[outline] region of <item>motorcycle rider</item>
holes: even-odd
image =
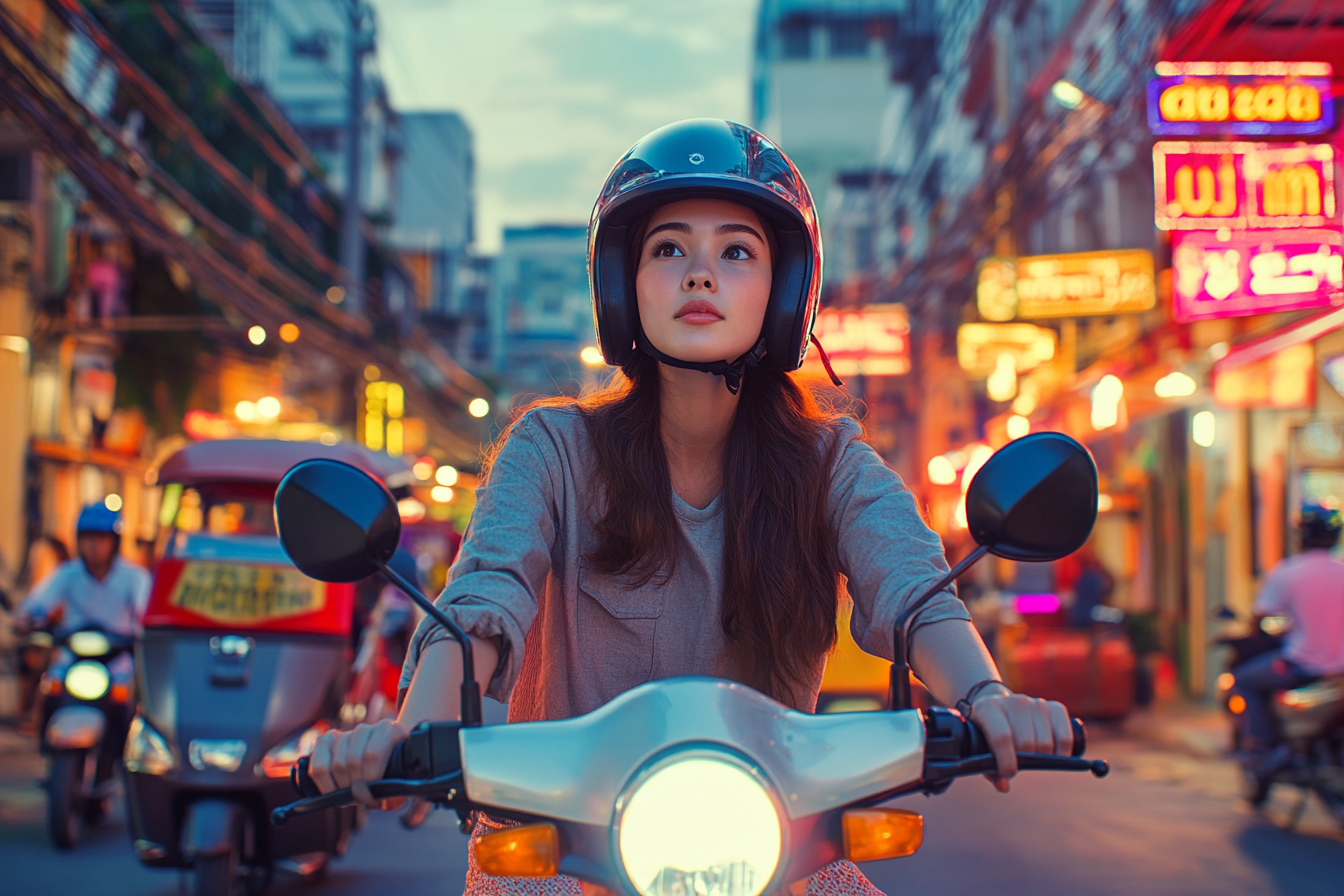
[[[1325,675],[1344,673],[1344,565],[1331,555],[1344,527],[1338,508],[1311,501],[1303,505],[1297,526],[1303,552],[1280,561],[1266,578],[1252,609],[1252,622],[1257,630],[1264,617],[1285,616],[1290,624],[1282,648],[1259,655],[1233,668],[1233,692],[1245,700],[1245,709],[1241,716],[1243,749],[1267,772],[1287,758],[1275,749],[1278,733],[1269,702],[1275,692],[1299,687]]]
[[[43,627],[60,615],[62,627],[70,630],[95,626],[111,634],[134,635],[147,602],[150,588],[150,577],[147,571],[122,559],[118,554],[122,524],[120,512],[111,510],[102,501],[83,507],[77,521],[77,558],[64,562],[45,579],[37,584],[17,610],[17,623],[22,631]]]
[[[855,420],[823,410],[811,392],[791,378],[806,350],[820,294],[821,240],[810,194],[793,164],[761,134],[732,122],[693,119],[646,135],[615,166],[595,206],[589,233],[589,265],[599,346],[622,373],[597,394],[539,401],[515,418],[492,452],[471,523],[438,604],[472,636],[478,682],[489,696],[509,701],[511,722],[583,715],[644,681],[680,675],[712,675],[741,681],[798,710],[813,711],[835,630],[839,574],[853,597],[852,631],[859,645],[872,654],[893,657],[893,626],[901,609],[948,570],[939,538],[922,521],[913,495],[865,442]],[[1003,683],[968,614],[949,587],[908,623],[912,665],[936,695],[969,711],[995,749],[1002,792],[1016,770],[1015,750],[1068,753],[1073,734],[1063,705],[1012,693]],[[419,626],[406,661],[400,717],[318,738],[309,770],[322,791],[348,786],[362,802],[374,805],[366,783],[381,777],[390,752],[419,721],[458,718],[459,648],[431,621]],[[523,882],[480,874],[471,849],[466,894],[580,892],[573,878]],[[877,893],[851,863],[839,862],[817,873],[808,887],[836,893]],[[482,817],[477,834],[500,824]]]

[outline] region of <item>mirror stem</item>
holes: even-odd
[[[473,649],[469,636],[457,623],[445,614],[408,579],[384,562],[375,561],[378,569],[404,592],[432,618],[444,628],[460,644],[463,663],[463,679],[461,687],[460,720],[463,727],[479,727],[482,722],[482,711],[480,685],[475,679]]]
[[[890,682],[890,710],[911,709],[910,673],[905,630],[907,622],[937,594],[943,591],[945,587],[982,558],[989,550],[988,545],[979,545],[976,549],[930,587],[902,613],[898,617],[894,626],[893,639],[894,654]]]

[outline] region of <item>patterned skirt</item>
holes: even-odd
[[[611,896],[606,890],[565,875],[546,878],[502,877],[485,874],[478,868],[475,852],[476,841],[484,835],[513,826],[512,822],[493,819],[483,813],[477,813],[477,819],[468,847],[468,866],[464,896]],[[862,873],[853,862],[837,861],[821,868],[805,881],[801,881],[789,888],[789,896],[885,896]]]

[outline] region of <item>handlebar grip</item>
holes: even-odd
[[[322,794],[309,772],[310,757],[301,757],[291,770],[290,781],[302,798],[314,798]],[[410,776],[408,772],[405,757],[407,742],[403,741],[395,746],[387,764],[383,777],[396,779]]]
[[[968,733],[968,742],[965,754],[969,756],[984,754],[993,752],[977,724],[967,725]],[[1075,717],[1070,719],[1073,737],[1071,756],[1075,758],[1083,757],[1087,744],[1086,725],[1079,719]]]

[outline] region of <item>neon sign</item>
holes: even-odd
[[[977,287],[977,304],[983,316],[996,321],[1018,318],[1051,318],[1139,312],[1152,308],[1156,302],[1154,265],[1151,253],[1145,250],[1129,249],[1026,257],[988,259],[980,265]]]
[[[1171,230],[1318,227],[1327,226],[1335,217],[1334,150],[1329,144],[1303,144],[1283,146],[1238,142],[1212,142],[1202,143],[1163,141],[1154,145],[1155,219],[1159,228]]]
[[[818,313],[815,330],[818,339],[825,347],[835,372],[841,376],[850,376],[862,373],[867,376],[903,375],[910,371],[909,320],[906,308],[898,304],[876,304],[858,308],[825,308]],[[802,369],[806,373],[825,375],[818,355],[809,351]]]
[[[991,377],[1007,358],[1009,367],[1016,373],[1025,373],[1054,358],[1057,350],[1057,333],[1053,330],[1026,323],[968,323],[960,326],[957,333],[957,353],[959,365],[971,378]]]
[[[1302,135],[1328,132],[1334,125],[1331,97],[1331,66],[1327,63],[1166,63],[1157,65],[1158,77],[1149,81],[1147,92],[1148,121],[1153,134],[1190,136],[1223,134],[1266,135]]]
[[[1223,241],[1210,232],[1173,232],[1173,312],[1178,323],[1318,307],[1344,301],[1344,251],[1338,231],[1300,229],[1284,231],[1250,231],[1238,233]]]

